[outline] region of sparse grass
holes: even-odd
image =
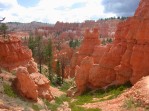
[[[70,106],[72,110],[73,111],[79,111],[79,109],[82,111],[102,111],[99,109],[80,109],[83,108],[78,105],[83,105],[85,103],[91,103],[98,102],[111,99],[115,98],[122,93],[125,89],[129,87],[128,85],[123,85],[121,86],[113,86],[111,87],[106,90],[101,90],[91,91],[83,94],[83,95],[76,97],[76,101],[75,101],[71,103],[70,102]],[[99,100],[95,101],[93,101],[93,98],[99,98]],[[104,98],[104,97],[108,96],[108,98]]]
[[[92,96],[88,94],[86,94],[76,97],[77,100],[73,102],[74,104],[79,105],[83,105],[85,103],[91,103],[93,98]]]
[[[7,83],[3,83],[4,93],[10,97],[16,98],[17,96],[15,92],[14,92],[12,87],[8,84]]]
[[[67,95],[63,95],[57,98],[55,98],[55,102],[53,103],[51,103],[46,100],[44,100],[44,101],[48,108],[49,109],[52,111],[56,111],[58,107],[60,107],[61,104],[63,104],[63,102],[68,102],[69,103],[69,107],[70,107],[72,111],[100,111],[100,109],[86,109],[82,107],[81,107],[77,104],[74,102],[70,102],[71,98],[67,97],[65,96]]]
[[[82,95],[75,98],[75,101],[71,101],[72,98],[66,97],[66,95],[63,95],[57,98],[55,98],[55,102],[53,103],[49,103],[49,102],[45,100],[45,104],[47,105],[48,109],[53,110],[51,111],[56,111],[58,107],[60,107],[61,104],[63,104],[63,102],[67,102],[69,103],[69,107],[70,107],[72,111],[101,111],[101,109],[87,109],[80,106],[86,103],[91,103],[103,101],[115,98],[119,95],[126,89],[130,86],[126,85],[122,85],[120,86],[113,86],[105,90],[102,90],[90,91],[87,92]],[[70,82],[63,82],[65,83],[61,86],[60,90],[63,91],[67,91],[70,87],[72,83],[71,84],[71,80]],[[93,101],[93,98],[97,98],[97,100]]]
[[[127,98],[124,102],[123,107],[127,109],[136,109],[137,107],[141,107],[141,102],[139,101],[135,101],[133,97],[129,97],[131,98]],[[144,108],[147,109],[147,107]]]
[[[134,101],[132,97],[130,97],[130,98],[125,100],[124,103],[123,107],[127,109],[131,109],[132,107],[136,107],[134,105]]]

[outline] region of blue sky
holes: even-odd
[[[37,5],[39,1],[40,0],[17,0],[18,4],[25,7],[32,7]]]
[[[2,17],[6,17],[5,23],[6,22],[11,22],[9,21],[20,22],[25,22],[25,23],[34,21],[52,23],[56,23],[57,21],[70,22],[82,22],[86,20],[98,20],[99,18],[103,18],[115,16],[132,16],[138,5],[139,1],[140,0],[0,0],[0,18]]]

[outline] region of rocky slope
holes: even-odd
[[[109,111],[110,108],[110,111],[117,111],[115,110],[120,111],[148,111],[149,99],[149,86],[148,88],[149,84],[149,76],[142,78],[141,80],[136,83],[133,87],[127,90],[116,98],[113,98],[115,99],[100,102],[90,103],[83,105],[83,107],[88,108],[98,108],[103,110],[104,111]]]
[[[77,61],[73,66],[72,70],[74,71],[75,70],[75,66],[78,65],[76,68],[76,80],[78,92],[82,92],[87,88],[95,89],[98,88],[105,88],[111,85],[118,85],[123,84],[129,81],[133,84],[134,84],[138,81],[143,77],[148,75],[149,73],[149,63],[147,62],[149,59],[148,55],[149,55],[148,49],[149,49],[148,41],[149,37],[148,38],[149,22],[149,7],[148,9],[149,1],[147,0],[141,0],[140,4],[134,16],[129,18],[125,21],[121,22],[118,26],[115,36],[115,39],[113,43],[104,47],[100,45],[95,43],[91,48],[89,44],[93,44],[91,40],[92,38],[93,40],[93,36],[86,32],[85,35],[86,35],[91,38],[87,42],[83,42],[79,50],[83,55],[83,56],[80,60],[79,56],[82,54],[75,56],[76,60],[80,63],[79,65]],[[84,58],[85,59],[82,58],[87,56],[91,57],[86,59]],[[85,49],[89,49],[90,51],[89,53]],[[95,62],[92,62],[92,58],[93,58]],[[97,33],[93,31],[94,34],[98,34]],[[87,40],[86,36],[84,41]],[[81,49],[83,48],[84,50]],[[83,78],[85,79],[80,79]]]

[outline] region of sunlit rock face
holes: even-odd
[[[43,75],[37,72],[33,73],[30,74],[27,70],[27,68],[23,67],[19,67],[16,72],[16,77],[15,86],[18,92],[24,97],[32,100],[37,101],[38,97],[40,97],[46,99],[50,101],[54,98],[53,97],[50,90],[50,84],[49,86],[50,81]]]
[[[98,43],[92,47],[88,48],[89,44],[91,44],[87,38],[91,37],[92,36],[88,34],[88,31],[84,34],[89,36],[86,36],[84,41],[76,57],[77,58],[77,62],[78,63],[73,66],[78,65],[76,69],[76,79],[81,78],[84,74],[84,78],[88,78],[89,79],[83,79],[87,81],[83,83],[87,83],[86,85],[82,85],[81,86],[82,82],[79,84],[78,80],[76,80],[78,88],[78,91],[83,92],[86,88],[90,88],[93,89],[106,87],[110,85],[116,84],[117,85],[123,84],[129,81],[133,84],[134,84],[138,81],[143,77],[149,75],[149,32],[148,34],[149,26],[149,1],[147,0],[141,0],[140,4],[134,16],[129,18],[118,25],[117,30],[115,34],[115,39],[113,43],[109,45],[104,46],[98,45],[101,43]],[[92,57],[94,61],[93,62],[90,68],[86,68],[87,72],[83,71],[85,68],[81,69],[82,65],[80,61],[84,62],[84,58],[88,56]],[[85,41],[88,40],[88,42]]]

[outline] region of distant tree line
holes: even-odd
[[[101,20],[113,20],[117,19],[120,20],[124,20],[128,18],[128,17],[121,16],[121,18],[119,15],[118,17],[114,17],[104,18],[98,19]]]

